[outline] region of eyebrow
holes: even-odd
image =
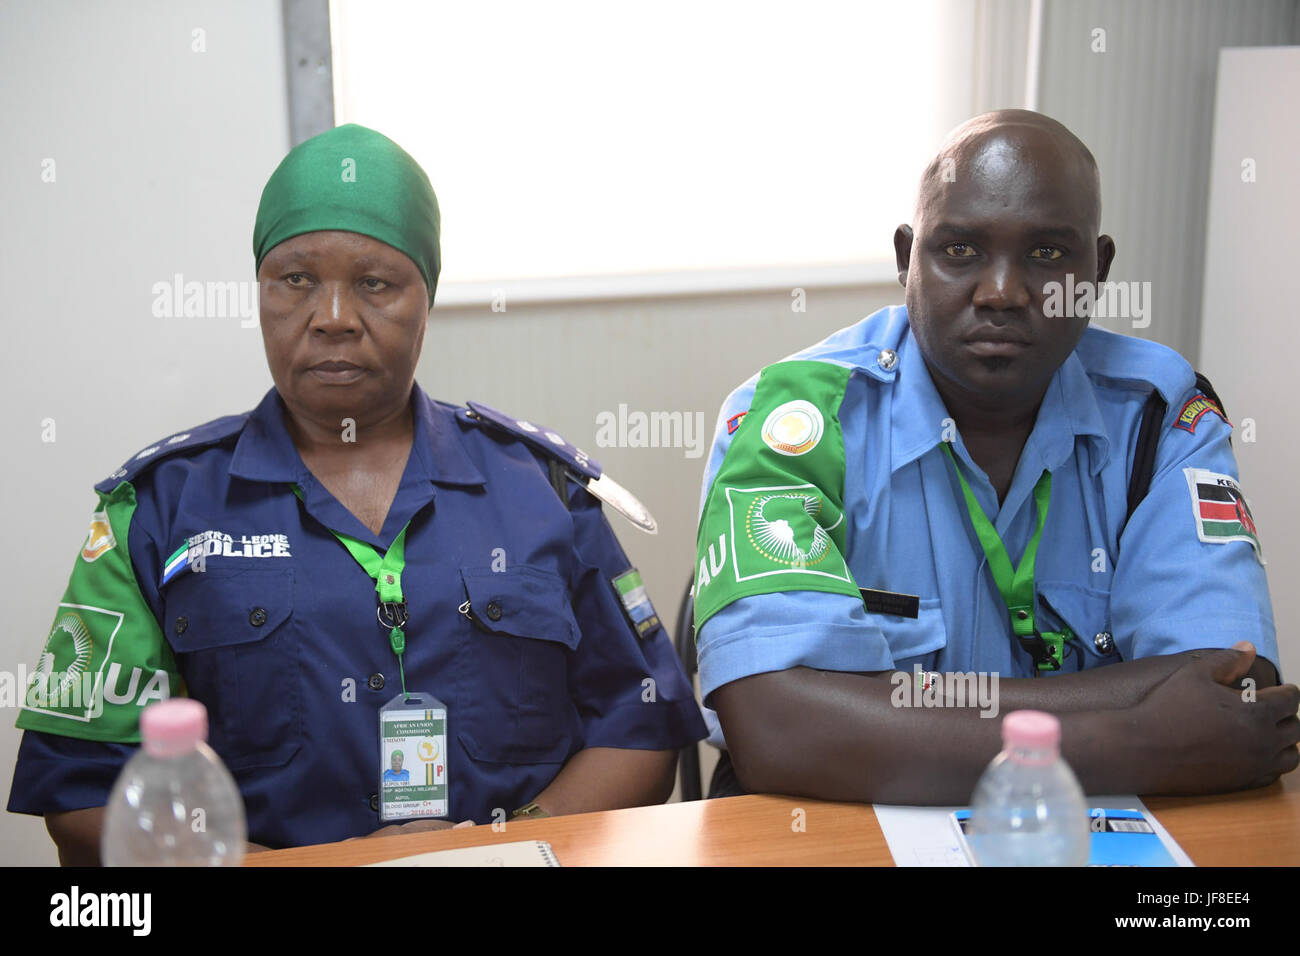
[[[282,259],[277,263],[277,268],[289,268],[295,266],[311,266],[321,258],[320,254],[313,251],[303,250],[289,252],[285,252]],[[384,269],[394,270],[398,267],[394,264],[371,255],[363,255],[352,260],[352,265],[359,270]]]
[[[1030,225],[1022,231],[1027,235],[1048,239],[1057,239],[1078,242],[1086,241],[1084,234],[1076,227],[1060,225],[1044,225],[1036,226]],[[941,233],[970,236],[976,238],[985,238],[990,230],[983,223],[965,223],[946,220],[938,223],[928,231],[933,235]]]

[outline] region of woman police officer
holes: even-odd
[[[24,730],[9,803],[10,811],[43,814],[64,863],[95,862],[104,804],[121,765],[135,750],[142,704],[185,693],[208,706],[211,744],[237,778],[254,846],[282,847],[396,831],[381,824],[379,709],[419,690],[446,707],[443,817],[404,824],[417,829],[662,802],[671,790],[676,750],[706,734],[694,698],[642,588],[594,498],[574,480],[556,479],[568,445],[529,441],[532,425],[479,416],[430,399],[413,380],[439,272],[438,208],[428,177],[401,147],[372,130],[349,124],[308,140],[290,152],[263,190],[254,236],[262,328],[273,387],[253,412],[219,419],[151,445],[96,487],[100,503],[58,612],[17,724]],[[40,692],[66,684],[71,674],[91,690],[86,696]]]

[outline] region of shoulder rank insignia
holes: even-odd
[[[187,451],[214,444],[241,431],[251,413],[242,413],[216,419],[183,432],[178,433],[144,448],[129,459],[119,468],[94,487],[98,492],[109,493],[123,480],[133,480],[155,463],[181,451]]]
[[[470,419],[506,433],[561,463],[568,474],[597,498],[608,504],[642,530],[652,534],[657,534],[657,523],[646,507],[633,495],[603,472],[600,463],[549,428],[524,420],[515,419],[485,405],[470,401],[466,415]]]

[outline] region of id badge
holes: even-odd
[[[380,756],[380,819],[384,822],[444,817],[448,815],[446,707],[430,694],[417,693],[399,694],[381,708],[379,730]]]

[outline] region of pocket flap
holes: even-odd
[[[1038,584],[1038,594],[1040,606],[1045,605],[1050,615],[1045,621],[1039,623],[1039,630],[1054,628],[1053,615],[1067,625],[1087,651],[1097,657],[1104,657],[1095,645],[1095,639],[1098,634],[1109,631],[1109,593],[1066,582],[1046,582]]]
[[[163,623],[167,638],[177,652],[185,653],[264,640],[270,636],[291,616],[293,609],[293,572],[291,568],[273,569],[210,569],[200,572],[188,572],[170,584],[164,591],[165,619]]]
[[[573,650],[579,645],[581,633],[569,603],[567,587],[558,576],[549,572],[527,567],[518,567],[499,572],[485,569],[462,568],[461,575],[474,617],[481,626],[494,633],[557,642]]]

